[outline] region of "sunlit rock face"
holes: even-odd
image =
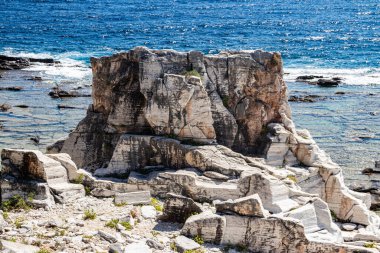
[[[269,122],[281,122],[281,112],[285,112],[290,118],[287,101],[286,87],[282,79],[282,61],[279,54],[260,51],[221,52],[217,55],[207,55],[194,51],[185,53],[168,50],[155,51],[143,47],[139,47],[127,52],[91,60],[93,72],[93,104],[90,108],[86,117],[64,143],[60,151],[69,153],[77,164],[81,167],[98,166],[110,160],[120,133],[165,135],[179,139],[187,139],[209,143],[215,141],[236,151],[247,154],[256,154],[262,152],[262,137],[265,136],[266,126]]]
[[[143,191],[160,198],[173,199],[165,205],[186,214],[180,221],[185,223],[180,233],[189,237],[201,236],[205,241],[218,244],[242,245],[253,251],[272,252],[354,252],[357,248],[344,242],[369,235],[373,238],[380,238],[380,218],[369,211],[370,199],[368,195],[351,191],[344,185],[341,169],[324,151],[320,149],[307,130],[295,129],[287,101],[286,86],[282,79],[282,63],[280,54],[256,51],[222,52],[217,55],[204,55],[199,52],[184,53],[168,50],[155,50],[139,47],[127,52],[92,60],[93,76],[93,103],[89,108],[87,115],[67,139],[58,142],[47,149],[51,153],[61,152],[62,158],[52,157],[66,167],[69,174],[79,173],[72,169],[72,165],[62,153],[68,153],[81,170],[86,186],[96,195],[118,196],[122,193]],[[342,232],[334,221],[355,223],[353,228],[363,227],[348,235]],[[165,217],[173,217],[168,210]]]

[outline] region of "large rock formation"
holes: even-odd
[[[307,131],[295,129],[287,101],[286,86],[282,79],[282,62],[279,54],[257,51],[223,52],[217,55],[204,55],[198,52],[181,53],[169,50],[157,51],[139,47],[128,52],[92,60],[93,76],[93,103],[89,108],[87,115],[67,139],[59,141],[47,150],[51,153],[61,152],[69,154],[78,166],[93,174],[82,172],[84,184],[99,195],[113,196],[123,192],[149,191],[154,196],[173,199],[165,205],[168,209],[179,210],[187,217],[175,220],[185,223],[180,233],[190,237],[199,236],[209,242],[244,246],[250,250],[265,252],[369,252],[345,243],[350,240],[360,240],[364,238],[380,239],[380,219],[373,213],[369,211],[370,199],[368,195],[350,191],[344,184],[341,169],[317,145]],[[79,173],[66,154],[49,155],[66,168],[69,177],[74,177]],[[358,230],[344,234],[333,220],[343,222],[351,222],[363,226]],[[197,205],[191,201],[210,204],[213,208],[197,209],[202,213],[191,215]],[[176,201],[186,201],[187,205],[180,209]],[[171,211],[167,209],[166,218],[174,216]],[[12,160],[6,152],[3,158]]]
[[[267,124],[271,122],[281,122],[281,112],[290,117],[287,101],[286,86],[282,79],[282,62],[279,54],[259,51],[222,52],[218,55],[204,55],[199,52],[182,53],[169,50],[156,51],[139,47],[126,53],[91,60],[93,71],[93,104],[90,108],[86,117],[63,144],[59,151],[71,154],[74,161],[81,167],[99,167],[106,164],[110,159],[120,134],[126,133],[164,135],[201,142],[215,141],[242,153],[255,154],[262,152],[261,137],[265,136]]]

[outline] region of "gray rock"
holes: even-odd
[[[200,214],[194,215],[188,218],[185,223],[181,231],[181,234],[190,237],[200,236],[205,242],[215,243],[216,244],[220,244],[223,238],[226,227],[226,222],[224,217],[213,213],[209,211],[207,211]]]
[[[149,204],[151,200],[151,196],[149,191],[140,191],[136,192],[118,193],[115,194],[115,200],[114,198],[115,204],[128,204],[132,205],[145,204]]]
[[[217,211],[220,212],[231,212],[236,213],[240,215],[249,216],[266,217],[267,215],[267,211],[265,211],[262,205],[259,195],[255,194],[249,196],[233,200],[231,200],[220,202],[216,202],[215,205]]]
[[[1,192],[3,201],[17,194],[26,198],[30,192],[36,193],[31,202],[36,206],[50,206],[54,204],[54,199],[61,203],[70,202],[79,198],[84,197],[85,193],[83,185],[69,183],[67,170],[61,163],[47,156],[36,150],[27,150],[3,149],[1,154],[3,170],[2,171]]]
[[[102,188],[96,188],[92,190],[91,191],[91,195],[95,197],[114,197],[116,194],[116,192],[114,191]]]
[[[185,222],[187,218],[194,214],[202,213],[202,209],[190,198],[179,195],[173,194],[168,194],[164,204],[164,208],[163,215],[161,219],[165,221],[167,221],[183,223]]]
[[[177,236],[175,240],[175,244],[178,252],[180,253],[184,253],[184,252],[192,250],[196,250],[196,249],[200,248],[200,245],[194,241],[184,236]]]
[[[151,239],[147,239],[146,244],[151,248],[159,250],[163,250],[164,249],[164,245],[156,241]]]
[[[161,135],[171,135],[183,139],[188,139],[207,142],[215,138],[219,143],[245,153],[255,153],[259,147],[257,140],[261,137],[264,128],[270,122],[277,121],[281,118],[279,107],[286,107],[284,111],[290,118],[290,109],[288,111],[286,86],[282,78],[282,60],[280,54],[260,51],[236,51],[222,52],[217,55],[205,55],[194,51],[186,53],[169,50],[151,50],[141,46],[127,52],[91,60],[93,72],[93,104],[89,109],[86,117],[64,142],[60,152],[69,153],[78,167],[97,166],[109,161],[116,143],[121,134],[127,132],[139,134],[150,132]],[[108,84],[113,83],[112,89]],[[177,97],[173,101],[170,97]]]
[[[98,233],[99,236],[103,239],[111,243],[115,243],[118,242],[117,238],[115,236],[103,231],[99,230]]]
[[[122,253],[124,252],[121,244],[117,243],[113,244],[112,243],[109,247],[109,253]]]
[[[220,180],[223,181],[227,181],[230,177],[227,176],[217,172],[213,171],[205,171],[203,174],[203,175],[212,179]]]

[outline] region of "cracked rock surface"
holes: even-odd
[[[87,115],[67,137],[48,148],[48,155],[35,151],[3,149],[2,154],[2,167],[1,195],[3,203],[12,200],[12,196],[18,195],[34,208],[30,211],[13,212],[3,215],[1,238],[64,252],[132,252],[170,252],[192,250],[196,252],[234,252],[239,251],[268,252],[378,252],[376,242],[380,242],[380,218],[370,211],[371,199],[369,195],[352,191],[345,186],[341,169],[316,143],[307,131],[296,129],[292,121],[287,98],[286,85],[282,79],[282,62],[280,54],[260,51],[230,51],[208,56],[196,51],[186,53],[169,50],[151,50],[140,46],[127,52],[91,60],[93,72],[93,104],[89,106]],[[20,215],[33,218],[20,224]]]

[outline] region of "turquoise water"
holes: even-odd
[[[88,67],[89,57],[107,55],[141,45],[157,49],[168,48],[179,50],[200,50],[206,53],[214,53],[226,49],[261,49],[281,52],[285,66],[285,76],[292,94],[316,94],[327,96],[328,99],[314,103],[291,103],[296,126],[308,128],[319,143],[326,150],[351,173],[372,165],[375,159],[379,159],[380,93],[380,2],[376,0],[356,1],[352,0],[288,1],[166,1],[74,0],[59,1],[51,0],[0,0],[0,54],[36,57],[53,57],[62,63],[58,66],[36,65],[26,70],[1,73],[0,86],[20,85],[26,88],[20,93],[0,91],[0,103],[8,103],[12,105],[25,104],[30,108],[13,108],[7,112],[0,112],[0,122],[3,126],[0,136],[0,147],[43,148],[54,140],[67,134],[85,114],[85,109],[90,102],[90,98],[80,98],[61,100],[54,100],[46,95],[52,87],[59,85],[66,89],[82,87],[84,92],[90,93],[91,72]],[[325,89],[294,82],[296,77],[305,74],[313,74],[331,77],[338,76],[343,78],[343,83],[339,88]],[[42,76],[45,81],[39,82],[25,80],[31,76]],[[57,104],[72,105],[75,109],[58,109]],[[41,137],[40,144],[35,144],[30,138],[37,135]],[[346,95],[337,96],[333,93],[344,90]]]

